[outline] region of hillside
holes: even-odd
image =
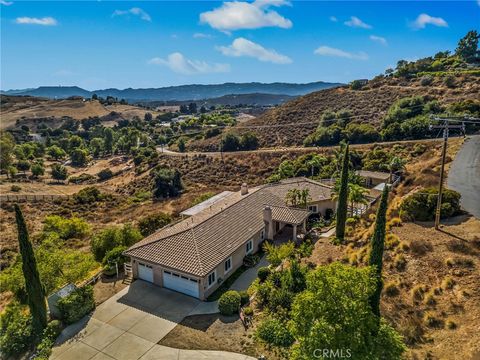
[[[454,86],[448,87],[443,76],[434,77],[429,85],[425,86],[420,78],[409,79],[393,77],[383,77],[374,79],[358,91],[346,86],[323,90],[299,97],[268,111],[246,123],[241,124],[240,127],[252,127],[250,130],[257,135],[261,147],[302,145],[305,137],[314,132],[319,124],[322,114],[328,110],[335,111],[348,110],[352,113],[351,122],[358,123],[369,123],[378,128],[390,107],[398,100],[406,97],[417,96],[425,96],[438,101],[441,105],[445,105],[464,100],[477,100],[480,92],[480,78],[472,75],[464,75],[456,77]],[[220,139],[217,137],[192,143],[191,148],[207,150],[217,149]],[[277,125],[273,128],[260,128],[267,125]]]
[[[114,88],[89,91],[73,86],[69,87],[61,86],[42,86],[35,89],[15,90],[2,92],[7,95],[24,95],[53,98],[64,98],[72,96],[77,96],[90,97],[94,94],[103,97],[111,96],[125,99],[129,101],[152,100],[162,101],[175,100],[179,101],[196,100],[220,97],[225,95],[234,94],[244,94],[261,93],[281,95],[297,96],[324,89],[338,86],[343,84],[318,81],[304,84],[284,83],[279,82],[275,83],[230,83],[206,85],[196,84],[156,88],[136,89],[129,88],[121,90]]]
[[[235,94],[225,95],[220,97],[198,100],[174,101],[151,101],[137,102],[149,106],[164,106],[185,104],[187,105],[191,102],[196,102],[198,107],[203,106],[207,107],[214,106],[227,106],[225,105],[234,106],[242,105],[263,106],[277,105],[293,99],[294,96],[278,94],[256,93],[252,93],[248,94]]]
[[[121,117],[123,118],[130,119],[136,116],[143,118],[146,110],[140,107],[120,104],[104,105],[97,101],[84,101],[80,98],[55,100],[35,97],[15,96],[11,96],[1,95],[1,116],[0,129],[10,129],[16,126],[26,125],[33,128],[39,122],[45,123],[50,127],[55,128],[61,125],[63,121],[62,117],[69,117],[78,120],[85,119],[91,117],[98,117],[103,118],[104,123],[115,119],[109,115],[113,112],[117,113],[117,118]],[[147,111],[155,115],[159,112],[152,111]]]

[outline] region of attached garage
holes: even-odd
[[[138,278],[143,280],[146,281],[153,283],[153,269],[151,265],[146,264],[139,262],[138,265]]]
[[[188,295],[199,299],[199,284],[197,279],[192,278],[172,272],[165,270],[163,272],[163,286],[166,288]]]

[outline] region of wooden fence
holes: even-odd
[[[0,203],[9,202],[32,202],[51,201],[59,199],[64,199],[69,197],[71,195],[61,194],[0,194]]]

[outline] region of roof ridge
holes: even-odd
[[[209,220],[220,214],[224,211],[239,203],[246,198],[260,190],[260,188],[252,192],[242,196],[239,200],[223,208],[219,211],[204,219],[198,223],[194,225],[188,225],[187,223],[187,228],[164,237],[159,238],[134,247],[136,244],[132,245],[127,251],[131,249],[137,249],[151,244],[156,243],[162,240],[165,240],[173,236],[184,233],[190,230],[192,230]],[[187,222],[195,216],[191,216],[191,217],[181,220],[170,226],[176,225],[183,222],[183,221]],[[148,236],[150,237],[166,228],[167,227],[162,227],[164,228],[159,229],[154,233]],[[146,239],[145,237],[142,241]]]
[[[195,253],[196,253],[199,266],[201,272],[204,274],[204,267],[202,261],[200,260],[200,256],[198,248],[198,246],[194,229],[194,227],[193,227],[189,230],[191,230],[193,238],[194,246],[195,244]]]

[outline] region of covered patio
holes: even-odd
[[[303,236],[306,232],[306,225],[310,212],[306,209],[278,206],[267,206],[264,211],[264,217],[267,227],[267,238],[274,240],[276,243],[280,244],[284,242],[293,241],[296,243],[302,240]]]

